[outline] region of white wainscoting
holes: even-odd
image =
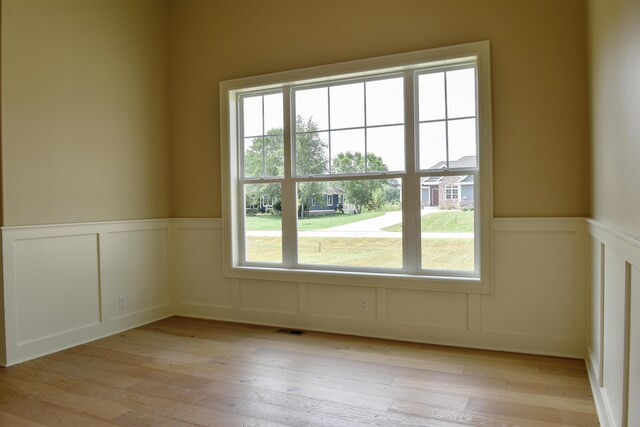
[[[596,221],[589,220],[590,248],[592,256],[592,270],[590,291],[590,316],[588,338],[587,365],[601,424],[607,426],[640,426],[640,408],[637,404],[640,400],[640,241]]]
[[[588,244],[585,220],[578,219],[494,219],[494,293],[481,295],[456,292],[428,291],[367,284],[360,286],[225,278],[222,274],[222,232],[220,219],[186,219],[130,221],[3,228],[3,241],[5,328],[6,358],[4,366],[17,363],[175,314],[188,316],[421,342],[582,358],[585,350],[588,267]],[[358,307],[363,298],[369,308],[364,312]],[[120,308],[120,296],[125,298],[125,308]]]
[[[4,328],[5,342],[3,366],[7,366],[153,321],[174,314],[171,264],[173,263],[172,225],[170,220],[144,220],[78,224],[18,227],[3,227]],[[120,296],[124,297],[124,306],[120,306]]]
[[[395,288],[396,287],[336,285],[260,280],[230,279],[222,276],[222,244],[221,221],[217,219],[201,220],[175,219],[176,247],[175,283],[177,288],[177,314],[188,316],[412,341],[470,347],[584,358],[586,330],[586,291],[589,258],[585,220],[580,218],[560,218],[536,219],[494,219],[494,293],[485,295]],[[361,311],[358,304],[361,299],[367,299],[368,311]]]

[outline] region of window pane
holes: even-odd
[[[280,177],[284,176],[284,135],[268,135],[264,137],[265,153],[265,177]]]
[[[252,97],[243,98],[242,107],[243,105],[243,134],[245,137],[252,136],[259,136],[263,134],[262,103],[262,96],[258,96]]]
[[[334,86],[330,88],[330,121],[331,129],[334,129],[364,126],[364,83],[353,84]]]
[[[419,121],[436,120],[441,120],[445,118],[445,107],[444,72],[425,74],[419,76]]]
[[[404,126],[391,126],[389,127],[383,127],[367,129],[367,146],[368,160],[367,165],[368,171],[405,171],[404,144]],[[375,156],[375,158],[370,160],[370,156]]]
[[[329,153],[328,132],[309,132],[296,135],[296,169],[297,175],[320,175],[329,173]]]
[[[379,268],[402,268],[402,211],[400,203],[401,181],[396,179],[383,180],[379,179],[365,180],[312,182],[298,183],[298,259],[301,264]]]
[[[403,79],[399,77],[397,78],[371,81],[366,83],[366,108],[367,126],[391,124],[399,124],[404,123],[404,108]]]
[[[364,129],[356,129],[358,130],[335,131],[331,133],[331,145],[332,167],[331,173],[350,173],[365,172],[364,154],[365,150],[365,133]]]
[[[420,124],[419,134],[420,169],[440,169],[446,166],[447,157],[446,154],[446,125],[444,121],[439,122],[433,122]]]
[[[244,177],[280,177],[284,175],[284,140],[283,135],[270,135],[265,137],[245,138],[244,167]]]
[[[248,262],[282,263],[282,224],[280,212],[281,204],[281,186],[278,182],[270,184],[244,184],[245,204],[245,257]]]
[[[422,180],[421,187],[421,223],[422,269],[444,270],[475,271],[474,260],[475,255],[474,238],[474,196],[475,188],[473,175],[429,177]]]
[[[448,128],[449,142],[448,146],[449,150],[450,168],[463,167],[476,167],[476,119],[464,119],[462,120],[453,120],[448,122],[449,130]]]
[[[283,97],[282,93],[273,94],[264,96],[264,130],[265,134],[269,134],[273,133],[278,134],[283,134]]]
[[[447,108],[448,118],[475,116],[475,69],[471,68],[469,69],[459,70],[447,72]]]
[[[301,90],[295,92],[295,104],[296,118],[301,118],[303,122],[309,125],[315,125],[315,128],[321,130],[328,130],[328,90],[325,86],[324,88]]]
[[[257,137],[255,138],[244,138],[244,177],[258,177],[263,176],[263,137]]]

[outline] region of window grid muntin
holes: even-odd
[[[284,108],[284,101],[285,93],[284,89],[272,89],[260,91],[248,91],[237,94],[237,115],[238,119],[237,123],[238,145],[238,168],[240,180],[253,178],[262,179],[275,178],[270,176],[266,177],[266,169],[265,146],[264,139],[268,136],[283,138],[283,145],[286,146],[285,124],[286,120]],[[265,124],[264,97],[272,94],[281,94],[283,98],[283,132],[278,134],[266,135],[265,130]],[[244,135],[244,100],[253,97],[261,97],[262,135]],[[262,175],[257,177],[247,177],[245,167],[245,140],[251,138],[263,138],[262,151]],[[284,177],[284,172],[286,168],[283,162],[283,175],[280,177]]]
[[[364,175],[369,174],[367,157],[368,149],[368,140],[367,129],[386,128],[397,126],[404,126],[405,122],[396,122],[369,126],[367,122],[367,108],[366,104],[367,96],[367,83],[398,78],[403,79],[403,93],[406,72],[382,72],[379,74],[375,74],[364,77],[359,77],[308,84],[296,85],[291,87],[291,101],[294,120],[297,116],[297,111],[295,108],[295,93],[299,91],[320,88],[327,88],[327,118],[328,128],[324,129],[320,128],[316,131],[298,132],[295,129],[293,133],[295,135],[293,146],[297,147],[297,135],[327,132],[329,146],[328,151],[329,173],[318,175],[326,177],[341,176],[333,173],[332,156],[331,132],[350,130],[364,130],[365,149],[364,147],[365,172],[360,173]],[[364,87],[363,93],[364,111],[364,125],[361,127],[351,127],[331,128],[331,94],[330,87],[353,84],[356,83],[363,83]],[[297,178],[308,177],[314,176],[316,174],[299,174],[297,170],[297,161],[294,149],[293,175]],[[406,109],[406,102],[403,102],[403,109]],[[398,170],[392,170],[391,172],[405,172]],[[381,172],[375,171],[376,174]]]
[[[419,81],[419,76],[430,74],[443,73],[445,102],[444,109],[444,118],[440,119],[420,120],[420,109],[418,99],[415,103],[416,131],[416,168],[420,173],[431,171],[428,165],[422,166],[420,163],[420,124],[445,122],[446,170],[450,169],[460,171],[469,168],[451,168],[449,154],[449,123],[454,121],[474,119],[476,124],[475,149],[476,165],[474,170],[479,170],[479,159],[480,153],[479,140],[479,103],[478,94],[479,90],[478,73],[478,65],[476,61],[471,62],[464,62],[454,66],[446,66],[436,67],[415,71],[415,94],[419,97],[420,92]],[[447,73],[467,69],[474,69],[474,75],[475,115],[449,118],[447,92]]]

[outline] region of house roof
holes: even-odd
[[[464,156],[459,159],[453,161],[449,161],[449,169],[464,168],[475,167],[477,163],[476,162],[476,156]],[[421,180],[421,185],[423,186],[434,185],[439,184],[443,177],[441,176],[429,176]],[[465,175],[460,177],[460,180],[457,182],[466,183],[473,183],[474,179],[473,175]],[[446,163],[444,160],[433,165],[430,169],[446,169]]]
[[[449,169],[461,168],[476,167],[476,156],[464,156],[456,160],[449,160]],[[440,161],[435,164],[427,169],[442,169],[446,168],[446,161]]]
[[[423,183],[437,183],[442,180],[442,177],[440,176],[432,176],[425,178],[423,181]]]

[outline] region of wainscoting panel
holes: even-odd
[[[299,288],[297,284],[288,282],[270,282],[266,286],[264,281],[250,280],[243,279],[239,281],[240,285],[240,306],[241,310],[275,313],[297,314],[299,311],[299,298],[298,294]]]
[[[468,330],[468,295],[463,293],[429,292],[412,290],[388,289],[388,322],[392,324],[422,326],[438,328]]]
[[[148,220],[3,228],[3,294],[5,313],[4,324],[6,365],[14,364],[168,316],[174,312],[171,277],[171,222],[166,220]]]
[[[637,403],[640,402],[640,268],[633,267],[631,271],[630,308],[629,355],[629,367],[628,386],[629,384],[628,399],[629,404],[628,423],[629,426],[640,426],[640,408]]]
[[[602,345],[603,343],[602,337],[604,317],[603,314],[603,295],[604,289],[603,284],[604,260],[604,248],[600,241],[590,236],[589,240],[591,252],[591,285],[588,292],[589,300],[588,304],[589,310],[589,332],[587,336],[587,350],[588,356],[594,375],[594,379],[598,386],[602,386],[602,366],[600,362],[603,351]]]
[[[65,331],[84,328],[101,322],[100,303],[100,283],[98,259],[98,234],[93,234],[21,239],[13,241],[14,257],[14,275],[16,282],[21,285],[15,289],[16,340],[19,346],[43,339]]]
[[[589,323],[587,361],[590,379],[601,423],[605,426],[631,426],[640,425],[640,408],[637,404],[640,399],[640,330],[640,241],[596,221],[589,220],[589,231],[591,238],[592,266],[590,312],[592,317]]]
[[[307,298],[308,314],[312,316],[318,316],[337,319],[375,321],[377,309],[377,294],[375,288],[367,288],[348,286],[309,284],[307,288],[308,296]],[[355,311],[354,307],[359,307]]]
[[[534,336],[561,337],[571,338],[576,335],[576,296],[577,288],[575,271],[576,265],[576,243],[575,232],[548,231],[542,229],[533,231],[495,230],[494,255],[495,259],[494,276],[495,295],[481,296],[482,330],[486,332],[526,334]]]
[[[180,290],[176,314],[215,319],[421,342],[583,358],[585,349],[586,291],[589,258],[585,221],[579,218],[523,219],[494,219],[495,250],[494,254],[495,292],[487,295],[419,290],[402,290],[382,285],[360,286],[225,278],[218,262],[200,253],[217,254],[216,249],[222,247],[220,219],[175,219],[177,245],[175,286]],[[232,303],[229,307],[228,293],[212,293],[211,288],[226,288],[230,282]],[[366,300],[366,310],[362,309],[362,300]]]
[[[613,416],[614,425],[622,425],[623,403],[623,387],[625,374],[624,370],[625,346],[625,264],[623,259],[609,249],[605,248],[604,263],[605,278],[604,283],[604,328],[605,334],[604,338],[603,367],[603,392],[606,403]]]
[[[113,320],[146,310],[152,307],[170,306],[173,300],[171,285],[171,243],[169,239],[170,230],[166,226],[162,228],[154,228],[107,232],[105,236],[105,249],[102,254],[105,277],[104,305],[108,319]],[[121,304],[124,297],[124,307]]]
[[[208,306],[220,308],[232,308],[232,280],[221,277],[219,273],[222,269],[222,247],[219,243],[222,237],[220,227],[212,228],[211,221],[203,220],[199,221],[193,220],[186,224],[179,221],[176,225],[176,277],[181,279],[175,281],[178,286],[176,290],[180,303],[192,306]],[[214,227],[217,222],[213,220]]]

